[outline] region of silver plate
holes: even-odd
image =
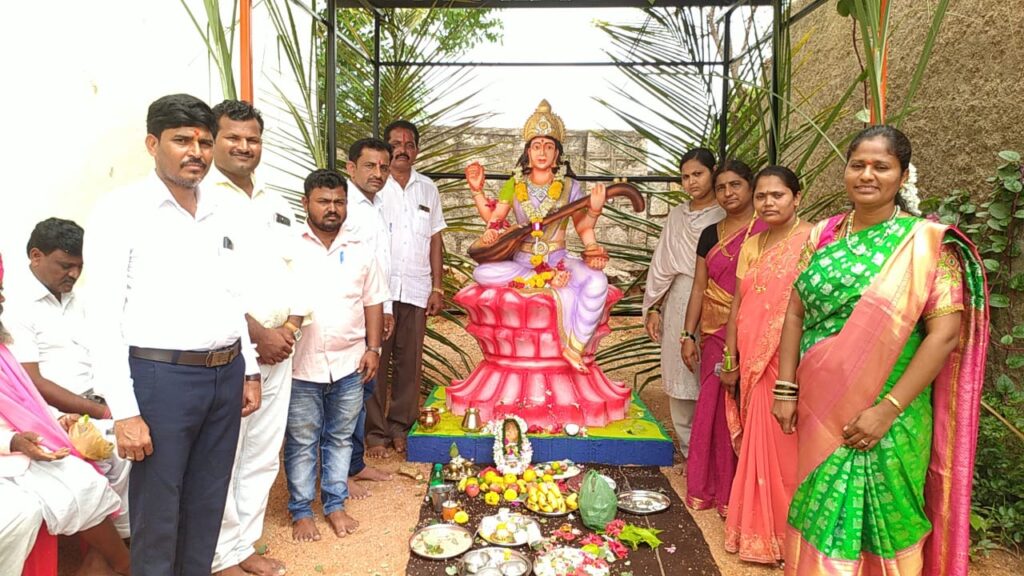
[[[428,559],[441,560],[452,558],[461,555],[473,546],[473,534],[467,529],[458,525],[438,523],[424,527],[414,533],[409,541],[410,551],[420,557]],[[446,545],[439,553],[430,553],[418,543],[437,543]],[[450,540],[456,540],[461,543],[450,542]]]
[[[508,548],[492,546],[468,551],[459,561],[459,576],[471,576],[496,570],[504,576],[524,576],[532,571],[532,564],[527,556],[517,551]],[[526,571],[516,572],[517,567]],[[508,560],[503,559],[508,555]]]
[[[637,515],[646,515],[664,511],[669,508],[671,503],[669,497],[659,492],[648,490],[632,490],[618,494],[618,508],[626,512]]]
[[[477,534],[480,538],[489,543],[496,546],[507,547],[518,547],[527,544],[527,540],[511,542],[504,542],[492,540],[481,532],[478,527]],[[527,523],[536,525],[538,529],[542,529],[538,521],[535,519],[522,514],[517,513],[513,515],[519,516]]]

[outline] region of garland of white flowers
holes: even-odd
[[[916,216],[921,216],[920,205],[920,199],[917,186],[917,169],[911,162],[908,167],[909,175],[906,182],[902,185],[898,193],[904,204],[906,211]]]
[[[494,432],[493,452],[495,467],[503,474],[511,473],[519,476],[529,467],[532,461],[532,446],[527,436],[528,425],[524,419],[512,414],[493,420],[486,425],[485,429]],[[512,464],[505,459],[503,436],[505,420],[515,420],[520,430],[519,441],[519,458]]]

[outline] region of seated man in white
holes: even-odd
[[[23,490],[5,478],[5,458],[0,454],[0,502],[4,502],[0,509],[0,576],[20,576],[25,562],[33,547],[42,522],[42,512],[40,504],[33,495]],[[0,433],[0,453],[10,445],[6,438],[12,433]]]
[[[83,229],[75,222],[57,218],[50,218],[36,224],[27,244],[28,266],[21,274],[10,275],[7,285],[8,311],[5,322],[12,336],[10,351],[20,363],[47,404],[66,414],[89,414],[98,429],[113,442],[111,413],[93,389],[92,375],[81,304],[73,289],[82,269]],[[127,489],[130,467],[129,463],[119,458],[116,453],[109,458],[95,464],[106,475],[116,493],[121,497],[124,514],[119,516],[115,524],[123,539],[129,536]]]
[[[19,490],[23,504],[35,502],[49,533],[57,535],[80,534],[90,547],[81,569],[82,574],[130,574],[130,562],[127,548],[115,529],[111,516],[118,513],[121,500],[101,473],[80,457],[73,447],[64,427],[69,425],[75,417],[63,416],[60,423],[51,415],[48,407],[24,370],[12,356],[6,345],[10,337],[0,321],[0,488],[3,493]],[[23,564],[29,546],[22,517],[22,530],[13,530],[20,535],[9,543],[5,537],[0,543],[0,557],[9,556]],[[0,305],[3,304],[3,265],[0,259]],[[7,516],[8,502],[5,498],[2,508],[6,510],[0,517]]]

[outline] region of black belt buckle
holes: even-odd
[[[234,349],[230,348],[225,350],[212,351],[208,352],[205,362],[205,366],[208,368],[218,367],[223,366],[231,362]]]

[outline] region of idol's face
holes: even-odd
[[[893,206],[900,188],[909,176],[909,172],[903,172],[898,157],[891,152],[887,140],[882,136],[862,141],[851,153],[844,172],[844,181],[848,196],[856,209]]]
[[[552,169],[556,166],[559,159],[559,155],[556,140],[546,137],[535,137],[529,143],[527,150],[530,168],[536,170],[548,170]]]

